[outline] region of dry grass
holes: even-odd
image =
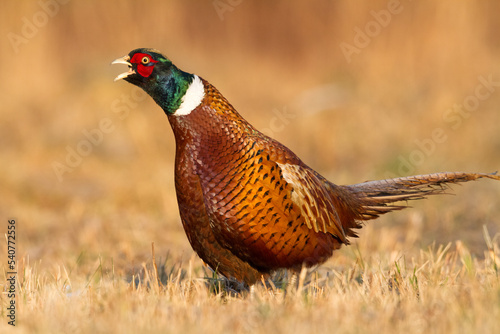
[[[117,333],[150,332],[193,333],[247,332],[310,333],[339,331],[346,332],[386,332],[435,333],[470,332],[494,333],[500,324],[500,294],[499,281],[500,249],[497,241],[481,261],[472,258],[470,252],[458,241],[455,246],[435,247],[421,251],[417,257],[410,259],[394,254],[378,261],[360,256],[351,264],[323,268],[308,275],[303,271],[299,278],[282,276],[271,282],[256,285],[248,291],[236,293],[222,280],[212,281],[192,272],[193,261],[178,268],[169,263],[160,269],[157,275],[151,260],[143,264],[144,268],[129,280],[115,274],[111,265],[96,263],[94,269],[85,275],[75,275],[63,267],[40,273],[39,265],[22,262],[23,271],[20,276],[19,311],[22,316],[20,331],[57,333],[80,332]]]
[[[154,47],[164,51],[180,68],[196,73],[214,83],[248,120],[292,148],[303,160],[336,184],[354,183],[396,174],[456,170],[488,172],[500,169],[500,86],[493,86],[485,98],[477,98],[476,88],[490,76],[500,82],[499,4],[495,1],[469,2],[402,1],[402,10],[348,61],[339,47],[342,43],[354,44],[356,26],[362,29],[391,1],[242,1],[219,16],[212,1],[122,1],[116,4],[94,1],[70,1],[15,50],[9,40],[9,33],[22,34],[23,18],[29,21],[42,10],[38,1],[4,1],[0,19],[0,35],[4,36],[0,54],[0,194],[0,233],[7,233],[7,219],[16,218],[18,229],[17,252],[19,263],[17,328],[8,327],[5,308],[10,299],[1,293],[0,332],[36,333],[99,332],[333,332],[495,332],[500,326],[499,242],[500,230],[500,184],[486,180],[454,188],[456,196],[437,197],[414,204],[415,208],[368,223],[352,246],[340,250],[331,260],[303,278],[289,278],[286,273],[241,294],[233,294],[234,286],[207,278],[212,276],[192,252],[180,224],[173,185],[174,140],[165,116],[152,101],[136,96],[131,85],[111,81],[123,69],[108,66],[110,61],[137,47]],[[67,149],[76,149],[86,138],[83,132],[94,130],[105,117],[111,119],[113,127],[74,168],[59,179],[53,169],[53,162],[66,163]],[[424,153],[418,143],[427,143],[437,128],[447,137]],[[468,113],[460,114],[449,110],[475,97],[480,102]],[[155,243],[159,274],[154,270],[150,243]],[[271,120],[279,113],[289,115],[273,128]],[[6,273],[7,258],[1,247],[0,268]],[[413,158],[414,164],[402,168],[401,161]],[[493,240],[484,238],[483,224]],[[2,274],[0,289],[6,291]]]

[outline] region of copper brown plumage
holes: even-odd
[[[362,221],[376,218],[382,214],[407,207],[394,202],[424,198],[428,195],[443,193],[446,183],[464,182],[481,178],[500,179],[498,175],[471,173],[440,173],[368,182],[347,186],[335,185],[310,168],[285,146],[261,133],[241,117],[217,89],[205,80],[179,70],[163,55],[151,49],[138,49],[116,62],[126,63],[131,67],[130,71],[117,77],[138,85],[151,95],[167,114],[176,139],[175,182],[181,220],[192,247],[208,265],[224,275],[252,284],[261,277],[279,268],[299,268],[303,265],[309,266],[323,262],[331,256],[334,250],[349,242],[349,238],[357,236],[354,230],[360,228]],[[155,66],[151,72],[143,69],[144,63],[135,63],[130,59],[148,57],[157,62],[146,62],[146,66]],[[172,101],[163,101],[167,96]],[[139,73],[153,73],[145,76]]]

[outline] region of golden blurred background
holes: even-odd
[[[155,242],[157,255],[189,260],[193,254],[180,224],[173,183],[174,139],[162,109],[125,82],[114,83],[112,79],[126,68],[109,65],[111,61],[138,47],[152,47],[163,51],[180,69],[197,74],[214,84],[249,122],[291,148],[308,164],[337,185],[393,176],[446,171],[492,172],[500,168],[500,3],[496,1],[331,1],[249,0],[181,1],[2,1],[1,19],[0,80],[0,216],[6,227],[8,218],[15,218],[18,225],[18,257],[26,257],[44,267],[65,266],[77,270],[100,259],[126,274],[150,256],[150,242]],[[435,242],[446,243],[461,239],[479,256],[485,251],[481,225],[486,225],[492,236],[500,234],[500,185],[490,180],[454,187],[455,196],[446,196],[412,204],[415,208],[368,223],[358,242],[363,251],[393,250],[411,254]],[[346,247],[338,256],[353,254]]]

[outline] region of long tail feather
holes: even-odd
[[[422,199],[427,197],[425,196],[445,193],[448,188],[448,184],[472,181],[481,178],[487,178],[500,180],[500,176],[495,173],[488,174],[478,173],[450,172],[438,173],[405,177],[376,181],[372,181],[346,186],[361,201],[360,219],[367,220],[376,218],[380,215],[391,211],[403,209],[409,205],[395,205],[390,203],[402,201]]]

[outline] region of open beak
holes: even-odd
[[[111,65],[114,64],[125,64],[129,66],[129,68],[128,72],[125,72],[118,75],[114,80],[115,81],[119,81],[117,80],[123,79],[131,75],[136,73],[132,68],[132,64],[129,62],[130,58],[127,54],[126,56],[117,59],[112,62]]]

